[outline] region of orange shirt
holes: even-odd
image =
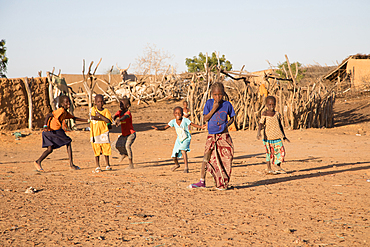
[[[58,130],[62,128],[62,124],[65,119],[70,119],[74,118],[74,116],[68,112],[62,107],[52,112],[53,116],[49,121],[48,126],[49,130]]]

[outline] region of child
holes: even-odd
[[[111,114],[108,109],[103,108],[105,102],[102,94],[97,94],[95,97],[95,106],[91,108],[90,113],[90,120],[91,118],[90,127],[90,139],[94,153],[95,157],[96,169],[92,172],[97,173],[101,172],[101,170],[99,162],[99,158],[102,153],[105,156],[106,170],[111,170],[109,163],[109,157],[111,154],[111,147],[109,137],[109,128],[111,128],[112,120]]]
[[[188,103],[189,102],[185,101],[183,103],[183,110],[184,114],[183,114],[185,118],[189,118],[190,116],[190,110],[188,108]]]
[[[122,135],[120,135],[116,141],[111,145],[118,150],[121,156],[119,163],[127,156],[129,160],[129,169],[134,169],[133,159],[133,155],[131,147],[134,142],[136,138],[136,133],[133,127],[132,120],[132,116],[130,111],[128,110],[131,105],[129,98],[123,98],[120,102],[120,110],[115,113],[114,118],[115,123],[116,121],[116,126],[121,125],[121,131]],[[118,121],[115,120],[118,118]]]
[[[75,117],[66,111],[71,107],[71,102],[67,96],[64,95],[59,97],[59,108],[46,116],[45,120],[44,129],[42,133],[42,141],[43,139],[42,147],[47,149],[40,157],[39,159],[34,162],[34,166],[38,172],[45,172],[41,165],[41,163],[48,155],[52,153],[54,149],[58,149],[62,146],[66,145],[69,159],[70,163],[70,169],[75,170],[81,169],[73,164],[72,151],[71,145],[72,139],[66,135],[65,131],[63,130],[62,125],[65,119],[75,119],[73,120],[88,122],[88,120]]]
[[[205,188],[206,186],[205,182],[206,170],[211,173],[215,181],[217,190],[225,190],[228,188],[228,184],[230,180],[231,171],[234,149],[232,140],[228,132],[228,126],[233,123],[235,114],[234,110],[230,102],[222,100],[225,93],[223,83],[217,82],[211,86],[211,95],[213,99],[210,99],[206,102],[203,113],[205,121],[208,121],[208,132],[209,132],[206,143],[205,148],[204,156],[201,168],[201,177],[199,182],[191,185],[187,188]],[[228,122],[228,117],[230,118]]]
[[[205,125],[201,126],[193,123],[187,118],[183,117],[183,109],[180,107],[175,107],[173,113],[176,118],[172,120],[165,126],[159,128],[155,126],[151,126],[156,130],[165,130],[171,127],[175,127],[177,135],[177,140],[176,138],[174,149],[173,147],[172,157],[176,165],[172,167],[171,170],[174,171],[180,167],[178,162],[178,158],[184,157],[184,164],[185,166],[184,173],[189,173],[187,154],[190,150],[189,145],[190,147],[191,136],[189,132],[189,126],[192,126],[196,128],[205,128]]]
[[[269,96],[265,99],[267,110],[262,112],[262,116],[259,125],[257,135],[257,139],[261,139],[261,129],[264,127],[263,143],[266,149],[267,173],[268,174],[287,173],[281,168],[281,164],[284,160],[285,154],[285,150],[281,139],[291,142],[286,138],[281,122],[281,114],[275,111],[276,101],[275,97]],[[273,171],[271,167],[271,163],[277,165],[279,169],[278,171]]]

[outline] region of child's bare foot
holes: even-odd
[[[176,165],[172,167],[171,170],[171,171],[175,172],[174,171],[180,167],[180,165]]]
[[[122,157],[119,158],[119,163],[120,163],[128,156],[124,154],[120,156]]]
[[[125,169],[134,169],[134,165],[133,164],[129,164],[129,166]]]
[[[76,166],[77,165],[74,165],[70,166],[70,169],[73,170],[80,170],[80,167]]]
[[[45,172],[39,163],[35,161],[34,164],[34,165],[36,169],[36,171],[41,172]]]
[[[185,168],[183,172],[185,173],[189,173],[189,169],[187,168]]]

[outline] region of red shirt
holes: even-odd
[[[123,136],[127,136],[131,134],[135,133],[135,131],[133,127],[132,120],[132,116],[130,112],[130,111],[125,112],[125,113],[120,110],[119,111],[118,110],[114,116],[116,117],[116,116],[120,118],[124,116],[124,115],[128,115],[129,117],[122,121],[121,122],[121,131]]]

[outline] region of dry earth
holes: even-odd
[[[163,132],[151,130],[150,126],[154,124],[166,124],[172,117],[172,109],[179,102],[163,102],[148,106],[133,105],[132,109],[137,138],[133,146],[136,169],[127,171],[127,159],[119,165],[116,153],[112,155],[111,161],[114,170],[93,175],[94,163],[93,152],[89,142],[89,131],[76,131],[67,133],[73,140],[74,163],[83,169],[70,172],[65,147],[55,150],[42,164],[47,173],[37,173],[32,164],[41,154],[41,131],[22,130],[23,136],[17,141],[10,131],[0,133],[1,148],[0,153],[0,246],[7,246],[173,246],[370,246],[370,160],[368,148],[370,144],[370,108],[368,97],[349,101],[338,100],[336,104],[337,127],[330,129],[286,130],[291,143],[286,143],[287,157],[284,166],[289,172],[281,175],[264,175],[265,157],[261,141],[256,141],[256,131],[240,131],[231,133],[236,148],[230,190],[220,191],[214,189],[212,179],[208,176],[207,189],[189,190],[186,186],[199,180],[199,169],[206,137],[206,132],[194,132],[189,155],[190,173],[184,174],[181,169],[175,172],[169,171],[172,164],[170,157],[176,135],[172,129]],[[87,116],[87,108],[79,108],[75,115],[81,117]],[[24,192],[31,186],[36,189],[37,193],[29,194]],[[119,130],[113,129],[112,140],[117,137]],[[118,109],[117,105],[108,105],[112,112]],[[78,125],[82,128],[88,125]]]

